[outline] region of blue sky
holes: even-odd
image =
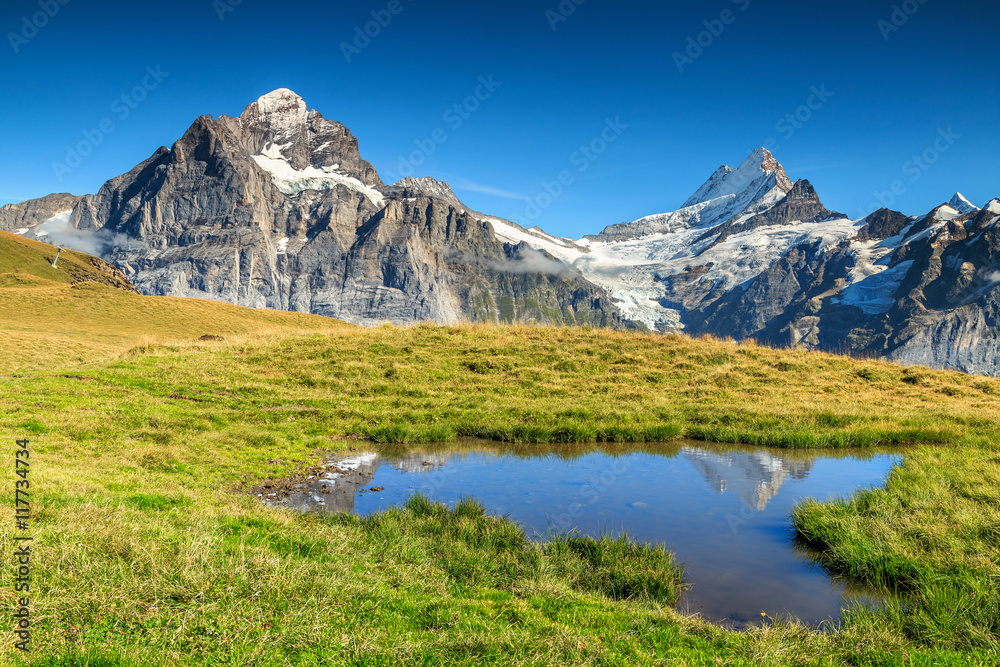
[[[937,0],[808,2],[725,0],[691,3],[566,0],[451,2],[420,0],[321,3],[298,0],[188,0],[135,3],[74,0],[7,0],[0,11],[0,80],[4,99],[0,140],[0,204],[61,192],[88,193],[180,137],[198,115],[237,115],[258,96],[278,87],[292,88],[326,116],[341,121],[359,137],[361,152],[389,182],[409,170],[451,182],[460,198],[477,210],[541,226],[552,234],[578,237],[615,223],[675,209],[723,162],[735,167],[756,146],[769,145],[793,179],[809,178],[828,207],[857,217],[883,202],[910,214],[922,214],[960,190],[979,206],[1000,194],[1000,50],[995,39],[1000,23],[997,3]],[[67,149],[82,142],[93,150],[75,161]],[[370,43],[354,38],[368,26]]]

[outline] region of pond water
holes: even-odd
[[[474,497],[495,514],[508,515],[536,539],[545,539],[548,531],[578,529],[591,534],[627,532],[634,540],[665,543],[684,566],[685,580],[692,586],[679,608],[736,628],[760,622],[762,610],[773,617],[790,615],[812,625],[839,618],[840,609],[853,602],[872,603],[870,596],[847,582],[831,578],[792,543],[789,516],[795,503],[810,496],[821,500],[850,494],[861,487],[882,484],[890,468],[901,460],[898,454],[890,453],[744,449],[692,443],[626,448],[569,447],[550,451],[538,446],[505,449],[493,443],[463,443],[446,448],[429,448],[399,456],[355,451],[329,460],[341,471],[320,476],[277,504],[303,510],[346,511],[366,515],[404,503],[415,491],[452,506],[465,495]]]

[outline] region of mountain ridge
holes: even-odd
[[[238,118],[202,116],[169,148],[161,147],[131,171],[108,181],[95,196],[57,195],[0,209],[0,227],[32,236],[91,242],[100,255],[120,266],[143,293],[208,298],[252,306],[318,313],[369,326],[382,321],[516,321],[640,328],[752,338],[772,343],[871,354],[899,360],[929,359],[937,366],[1000,375],[1000,348],[990,349],[996,304],[994,226],[1000,215],[998,199],[979,209],[959,193],[923,217],[882,209],[858,221],[826,208],[809,180],[792,181],[772,152],[756,148],[734,169],[723,164],[676,210],[614,225],[577,240],[557,237],[467,208],[448,184],[425,176],[384,184],[371,164],[361,157],[358,140],[344,125],[325,118],[289,89],[278,89],[249,104]],[[957,335],[966,342],[949,348],[948,337]]]

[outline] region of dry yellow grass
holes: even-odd
[[[0,348],[0,373],[73,365],[117,356],[133,348],[152,345],[187,346],[203,336],[218,336],[229,340],[264,339],[294,334],[340,331],[351,326],[343,322],[314,315],[243,308],[219,302],[191,299],[148,297],[118,289],[111,285],[115,281],[93,264],[93,258],[73,251],[63,251],[55,270],[50,265],[56,254],[53,246],[0,232],[0,334],[4,343]]]

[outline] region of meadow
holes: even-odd
[[[422,325],[363,329],[319,317],[242,309],[210,302],[142,297],[105,284],[67,280],[24,268],[30,258],[0,264],[0,441],[8,445],[7,512],[13,516],[14,442],[27,437],[31,450],[34,622],[31,654],[16,652],[12,635],[0,643],[0,662],[15,665],[481,665],[996,665],[1000,659],[1000,449],[997,445],[1000,380],[714,339],[533,326]],[[406,506],[367,518],[309,515],[271,510],[241,490],[261,480],[285,478],[339,450],[377,445],[395,449],[473,436],[524,447],[598,441],[610,449],[683,438],[776,447],[904,447],[905,458],[883,487],[827,503],[805,502],[789,520],[824,567],[893,594],[882,608],[847,612],[837,628],[818,630],[778,619],[746,632],[733,632],[676,612],[671,604],[684,585],[683,568],[660,546],[567,534],[543,544],[531,543],[514,523],[487,514],[472,496],[451,510],[416,496]],[[7,610],[15,606],[11,568],[2,569],[0,599]],[[5,545],[18,533],[10,519],[1,525]]]

